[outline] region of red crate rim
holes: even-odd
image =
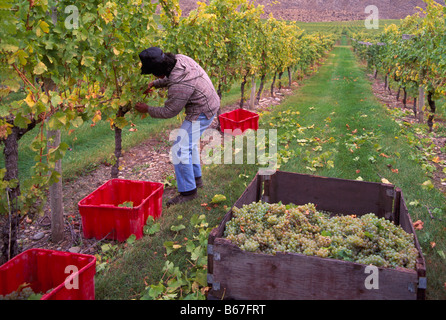
[[[245,109],[239,108],[219,115],[220,118],[222,118],[227,121],[236,122],[238,123],[239,122],[247,121],[259,117],[259,115],[251,111]],[[237,112],[242,112],[246,114],[250,115],[250,116],[242,120],[238,121],[233,119],[227,118],[227,115],[234,113],[236,113]]]
[[[17,259],[23,256],[32,252],[42,252],[50,254],[56,253],[59,254],[64,254],[72,256],[83,257],[81,258],[93,259],[85,267],[79,270],[80,271],[83,269],[96,262],[96,257],[92,255],[85,254],[79,253],[74,253],[66,251],[55,250],[40,248],[30,248],[20,253],[2,265],[1,264],[0,269],[5,266],[9,262],[15,259]]]
[[[131,208],[123,207],[118,207],[110,204],[110,205],[106,204],[102,205],[100,205],[101,208],[113,208],[117,210],[133,210],[133,209],[137,210],[141,208],[141,206],[145,204],[153,194],[164,188],[164,184],[157,182],[145,181],[125,179],[115,178],[116,179],[111,179],[107,181],[100,186],[81,200],[77,203],[79,207],[90,208],[97,208],[98,206],[99,205],[91,205],[83,204],[87,198],[88,198],[94,193],[110,184],[111,184],[115,181],[134,182],[143,183],[147,183],[152,184],[156,186],[157,184],[157,187],[152,190],[151,194],[146,197],[138,206],[135,206]]]
[[[96,257],[92,255],[77,253],[73,253],[66,251],[62,251],[54,250],[39,248],[31,248],[19,254],[4,264],[0,266],[0,270],[9,263],[12,263],[13,260],[19,259],[23,256],[27,255],[34,252],[36,254],[40,252],[50,254],[55,254],[53,253],[68,255],[77,257],[81,258],[90,259],[90,260],[85,266],[81,268],[76,272],[74,272],[67,277],[65,281],[69,281],[76,276],[78,276],[83,273],[90,268],[96,268]],[[66,283],[64,282],[55,287],[48,293],[42,295],[41,300],[46,300],[56,293],[63,289]]]

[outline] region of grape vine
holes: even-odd
[[[45,201],[48,187],[61,179],[61,173],[55,169],[55,163],[61,160],[69,147],[63,143],[56,147],[49,148],[50,140],[46,131],[61,130],[72,132],[89,122],[93,126],[100,121],[108,121],[115,135],[115,149],[111,176],[116,177],[120,168],[119,161],[121,154],[121,130],[129,124],[126,115],[133,112],[133,105],[144,99],[141,89],[150,80],[140,76],[138,53],[150,46],[160,46],[163,50],[189,55],[202,65],[210,75],[221,96],[238,81],[244,81],[249,77],[273,75],[294,69],[305,73],[334,43],[334,36],[306,35],[294,24],[278,21],[271,17],[267,20],[261,19],[264,8],[246,0],[212,1],[208,4],[200,3],[198,8],[186,17],[182,17],[178,0],[164,0],[157,3],[148,3],[141,0],[114,1],[88,0],[76,3],[66,0],[18,1],[0,0],[0,60],[2,64],[0,71],[0,143],[4,144],[5,168],[0,170],[1,211],[15,217],[21,214],[41,212]],[[36,153],[34,169],[24,182],[18,180],[18,140],[37,127],[38,131],[29,147]],[[159,21],[156,12],[158,3],[160,7]],[[3,245],[7,249],[9,240]]]
[[[380,34],[373,35],[362,33],[353,34],[353,46],[359,57],[367,61],[370,67],[374,67],[376,72],[381,72],[385,77],[385,86],[388,90],[391,80],[399,90],[403,89],[404,95],[403,101],[406,106],[406,98],[408,94],[415,97],[413,111],[419,122],[427,122],[429,131],[432,132],[437,105],[436,103],[446,92],[446,44],[444,36],[446,32],[446,7],[432,0],[424,0],[427,9],[422,9],[417,13],[407,17],[401,21],[400,25],[391,24]],[[427,110],[427,119],[425,119],[425,110]]]

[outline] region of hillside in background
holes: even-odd
[[[401,19],[418,11],[417,6],[424,8],[426,4],[421,0],[376,0],[372,1],[368,0],[282,0],[277,2],[273,1],[258,0],[257,3],[265,6],[265,12],[268,16],[271,12],[276,19],[291,20],[309,22],[341,21],[362,20],[370,15],[363,12],[368,5],[375,5],[379,10],[379,15],[380,19]],[[197,7],[197,0],[180,0],[180,6],[186,16],[189,12]]]

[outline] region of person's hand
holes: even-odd
[[[144,103],[139,102],[135,104],[135,109],[140,112],[143,113],[147,113],[148,111],[148,105]]]
[[[153,82],[151,82],[150,84],[149,82],[147,89],[142,93],[145,95],[147,95],[152,92],[153,88]]]

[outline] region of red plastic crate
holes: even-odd
[[[161,183],[120,179],[113,179],[108,181],[78,203],[79,212],[82,218],[82,223],[83,233],[85,238],[108,239],[114,239],[120,241],[124,241],[133,234],[139,239],[143,236],[143,229],[148,217],[152,215],[155,219],[160,217],[162,212],[162,197],[165,186]],[[133,201],[133,208],[117,206],[127,201]]]
[[[259,125],[258,124],[259,119],[259,115],[253,112],[243,109],[238,109],[222,114],[219,117],[221,130],[225,133],[225,131],[234,135],[242,134],[244,132],[249,129],[254,130],[258,130]]]
[[[27,250],[0,266],[0,295],[6,295],[17,290],[19,286],[28,282],[35,293],[44,293],[51,289],[51,291],[42,296],[41,300],[95,300],[95,288],[94,277],[96,270],[96,259],[93,255],[78,254],[66,252],[35,248]]]

